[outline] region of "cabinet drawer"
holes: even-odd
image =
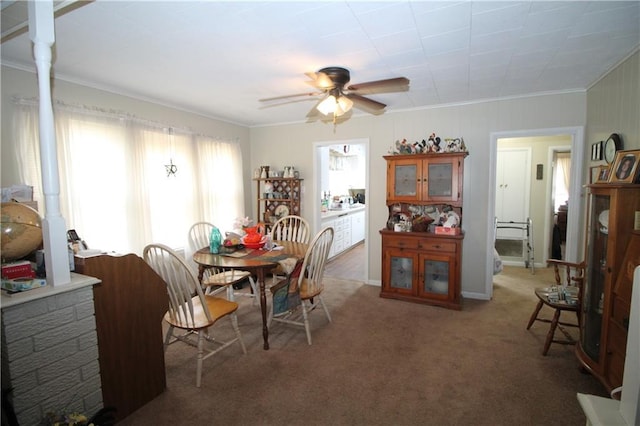
[[[396,237],[395,235],[386,237],[384,243],[386,246],[410,249],[433,251],[448,253],[455,253],[457,245],[455,242],[441,241],[438,239],[414,238],[402,236],[402,233],[398,233]]]
[[[389,236],[384,238],[384,245],[391,247],[403,248],[414,249],[418,249],[419,247],[418,242],[419,244],[419,239],[413,238],[409,238],[405,236],[401,235],[403,233],[398,233],[398,235]]]
[[[435,251],[440,252],[455,253],[456,249],[456,243],[449,242],[445,242],[430,240],[419,240],[418,244],[418,248],[424,250]]]

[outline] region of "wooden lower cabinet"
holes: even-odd
[[[453,236],[445,236],[428,233],[412,232],[395,232],[381,229],[382,243],[382,286],[380,296],[386,298],[390,298],[441,306],[452,309],[461,309],[460,281],[461,271],[461,259],[463,235]]]

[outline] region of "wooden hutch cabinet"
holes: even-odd
[[[633,231],[635,214],[640,210],[640,185],[594,184],[588,186],[589,192],[589,214],[587,226],[587,271],[583,291],[581,315],[581,334],[579,343],[576,348],[576,354],[581,364],[603,383],[608,392],[622,384],[631,301],[631,280],[617,279],[625,272],[621,270],[630,239],[636,238],[637,231]]]
[[[267,227],[279,217],[289,215],[301,215],[301,185],[302,179],[296,178],[273,177],[269,178],[254,178],[257,185],[257,214],[255,220],[264,222]]]
[[[396,232],[391,225],[391,219],[397,211],[424,212],[426,208],[454,210],[461,220],[462,216],[463,180],[463,165],[467,152],[384,156],[387,163],[387,203],[390,220],[386,228],[380,231],[382,238],[382,280],[381,297],[442,306],[451,309],[461,309],[461,265],[463,233],[449,235],[435,234],[432,228],[414,229],[408,232]]]
[[[463,161],[467,153],[452,153],[430,154],[401,155],[385,156],[387,163],[387,204],[404,202],[409,203],[425,203],[429,204],[444,203],[457,206],[462,206],[462,195]]]

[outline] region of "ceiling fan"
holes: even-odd
[[[305,73],[311,80],[307,82],[319,90],[317,91],[260,99],[261,102],[307,96],[323,96],[306,117],[312,118],[319,112],[326,116],[333,115],[333,122],[336,123],[336,118],[346,113],[354,106],[374,114],[382,112],[387,105],[361,95],[378,93],[399,92],[408,90],[409,80],[403,77],[372,81],[358,84],[348,85],[350,78],[350,71],[341,67],[325,67],[316,72]]]

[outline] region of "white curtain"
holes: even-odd
[[[558,169],[561,174],[563,183],[564,183],[564,188],[568,191],[570,179],[570,175],[571,155],[570,153],[559,153],[557,157]]]
[[[554,184],[555,188],[554,196],[555,202],[555,211],[558,211],[559,207],[567,202],[569,197],[569,185],[570,177],[571,157],[571,153],[558,153],[556,157],[556,172]]]
[[[194,222],[204,220],[212,222],[223,230],[230,230],[234,219],[243,215],[242,158],[238,142],[202,136],[137,119],[125,114],[55,103],[54,108],[61,192],[60,197],[60,209],[69,229],[75,229],[90,247],[121,253],[141,253],[144,246],[152,242],[164,243],[174,248],[186,247],[187,232]],[[19,169],[24,183],[34,186],[34,197],[44,211],[39,153],[37,107],[33,101],[17,100],[16,132],[19,139]],[[172,164],[176,173],[170,173]]]

